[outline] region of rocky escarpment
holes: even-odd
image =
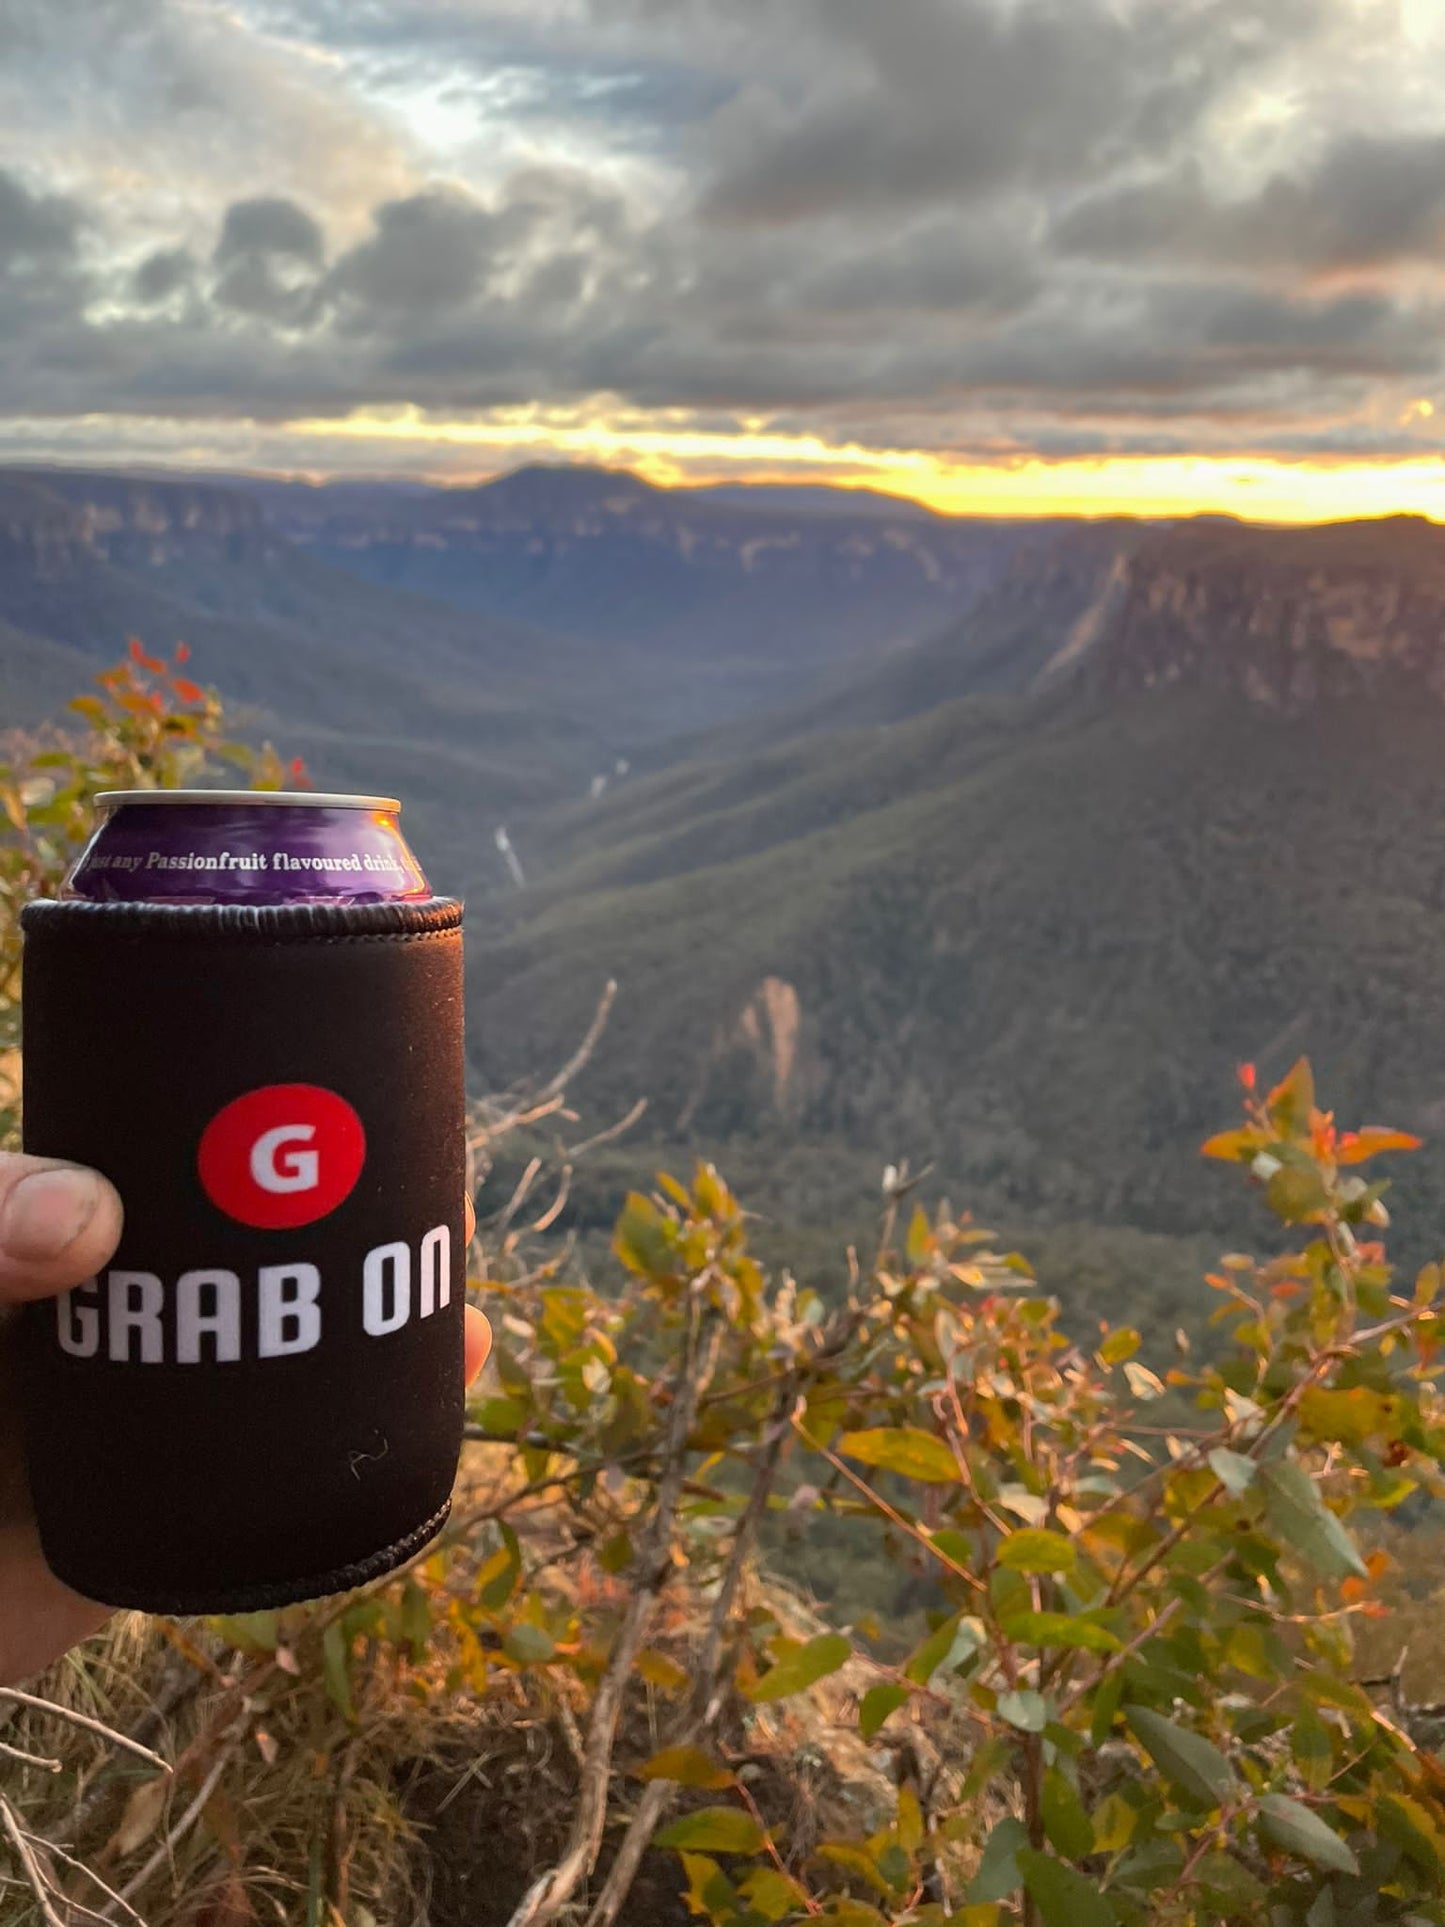
[[[1293,715],[1323,697],[1354,697],[1415,686],[1445,701],[1445,530],[1421,518],[1402,518],[1289,530],[1203,522],[1158,532],[1122,562],[1073,631],[1076,646],[1059,651],[1050,670],[1077,669],[1106,691],[1127,692],[1185,685],[1235,693],[1262,707]]]
[[[240,491],[181,480],[155,480],[85,473],[13,470],[0,472],[0,564],[21,565],[42,580],[59,580],[87,562],[106,562],[129,568],[159,568],[187,560],[264,562],[279,554],[285,544],[268,526],[260,506]]]

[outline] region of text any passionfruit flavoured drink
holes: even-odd
[[[431,889],[401,833],[396,799],[301,792],[145,791],[102,793],[96,800],[103,819],[68,877],[62,895],[94,901],[275,904],[425,900]]]
[[[434,895],[401,833],[395,800],[296,793],[140,791],[103,795],[99,825],[56,900],[26,908],[24,1111],[26,1150],[94,1165],[114,1181],[126,1207],[122,1245],[102,1275],[24,1313],[24,1403],[31,1481],[43,1547],[56,1574],[100,1602],[173,1613],[248,1611],[347,1589],[409,1559],[444,1522],[460,1444],[465,1243],[460,905]]]

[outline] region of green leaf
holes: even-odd
[[[840,1669],[853,1654],[852,1641],[844,1634],[834,1633],[818,1635],[774,1665],[748,1692],[747,1696],[756,1703],[772,1702],[802,1691]]]
[[[1302,1465],[1287,1457],[1260,1468],[1259,1481],[1265,1492],[1267,1512],[1271,1526],[1287,1546],[1298,1552],[1316,1570],[1333,1578],[1352,1573],[1366,1579],[1369,1571],[1339,1519],[1328,1509],[1313,1479]]]
[[[1242,1917],[1265,1899],[1265,1888],[1248,1869],[1226,1852],[1216,1851],[1206,1855],[1196,1870],[1196,1880],[1215,1905],[1228,1908],[1227,1919]]]
[[[1270,1118],[1283,1137],[1299,1134],[1305,1130],[1316,1101],[1314,1078],[1309,1060],[1302,1058],[1297,1061],[1283,1080],[1269,1093],[1266,1103]]]
[[[923,1483],[960,1484],[960,1472],[953,1453],[945,1440],[916,1428],[899,1428],[878,1428],[845,1434],[838,1443],[840,1452],[861,1462]]]
[[[408,1643],[413,1664],[420,1665],[425,1657],[431,1631],[431,1609],[427,1594],[413,1579],[408,1578],[403,1589],[398,1618],[398,1630],[402,1639]]]
[[[653,1203],[639,1192],[630,1193],[614,1228],[613,1251],[628,1269],[641,1276],[667,1276],[673,1268],[673,1246],[670,1223]]]
[[[888,1897],[892,1891],[892,1885],[868,1848],[856,1842],[844,1840],[822,1842],[815,1850],[818,1857],[843,1868],[873,1887],[878,1894]]]
[[[1011,1534],[1002,1541],[997,1554],[998,1563],[1009,1570],[1035,1574],[1052,1574],[1072,1571],[1076,1563],[1076,1552],[1073,1543],[1061,1533],[1044,1529],[1025,1528]]]
[[[1030,1733],[1041,1733],[1048,1722],[1048,1707],[1042,1695],[1031,1689],[1020,1689],[1003,1693],[999,1696],[996,1709],[999,1717],[1018,1730]]]
[[[756,1853],[765,1845],[763,1832],[750,1814],[738,1808],[715,1806],[702,1808],[683,1816],[660,1831],[655,1837],[654,1845],[703,1852]]]
[[[508,1657],[521,1664],[543,1663],[553,1658],[556,1649],[553,1637],[543,1628],[529,1622],[519,1622],[508,1630],[503,1643],[503,1650]]]
[[[816,1917],[817,1927],[888,1927],[882,1916],[871,1906],[846,1896],[838,1896],[830,1899],[822,1913]]]
[[[1254,1460],[1226,1448],[1216,1448],[1208,1454],[1208,1465],[1219,1481],[1232,1496],[1240,1497],[1254,1481],[1258,1468]]]
[[[337,1622],[327,1627],[322,1637],[323,1678],[327,1694],[344,1719],[351,1723],[356,1720],[349,1679],[350,1642]]]
[[[1008,1638],[1020,1643],[1082,1650],[1098,1653],[1113,1653],[1122,1649],[1119,1638],[1105,1627],[1085,1618],[1059,1613],[1033,1611],[1008,1617],[1001,1628]]]
[[[1028,1890],[1046,1927],[1119,1927],[1119,1917],[1113,1905],[1100,1891],[1094,1882],[1046,1853],[1025,1847],[1017,1853],[1017,1862]]]
[[[637,1772],[642,1780],[663,1780],[680,1785],[709,1790],[721,1790],[734,1784],[734,1776],[729,1770],[696,1747],[683,1745],[665,1749],[652,1756]]]
[[[1095,1850],[1094,1831],[1074,1786],[1056,1766],[1046,1771],[1041,1798],[1041,1815],[1049,1842],[1065,1860],[1082,1860]]]
[[[275,1652],[279,1641],[279,1615],[274,1609],[241,1615],[215,1616],[210,1622],[216,1633],[230,1645],[244,1652]]]
[[[1097,1355],[1103,1365],[1111,1367],[1132,1358],[1140,1348],[1141,1339],[1137,1331],[1127,1327],[1120,1327],[1110,1332],[1099,1347]]]
[[[883,1684],[872,1688],[863,1696],[859,1713],[859,1732],[864,1741],[871,1741],[888,1718],[911,1697],[906,1688],[895,1684]]]
[[[926,1685],[952,1652],[962,1615],[956,1614],[946,1620],[932,1632],[906,1660],[902,1669],[906,1678],[919,1685]]]
[[[799,1883],[772,1867],[762,1866],[740,1883],[740,1889],[749,1907],[769,1921],[776,1921],[793,1911],[803,1911],[806,1895]]]
[[[1272,1845],[1325,1871],[1358,1874],[1358,1863],[1351,1849],[1319,1816],[1299,1802],[1276,1792],[1264,1796],[1259,1803],[1259,1829],[1262,1836]]]
[[[995,1825],[984,1847],[979,1866],[965,1896],[969,1904],[985,1904],[1005,1900],[1019,1889],[1024,1882],[1016,1856],[1030,1844],[1027,1829],[1019,1819],[1007,1815]]]
[[[1125,1712],[1126,1722],[1167,1780],[1194,1802],[1211,1808],[1221,1806],[1237,1791],[1237,1781],[1228,1760],[1209,1740],[1172,1722],[1151,1709],[1131,1705]]]
[[[1266,1197],[1271,1209],[1286,1223],[1299,1223],[1313,1218],[1327,1208],[1329,1200],[1320,1174],[1316,1169],[1284,1165],[1272,1175],[1266,1188]]]

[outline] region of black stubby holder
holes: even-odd
[[[177,1614],[254,1611],[353,1588],[420,1551],[446,1519],[463,1430],[464,1180],[461,906],[433,901],[260,907],[39,902],[25,910],[24,1140],[27,1151],[93,1165],[114,1181],[127,1210],[122,1245],[104,1274],[62,1301],[37,1303],[22,1314],[20,1379],[30,1479],[43,1550],[56,1575],[104,1604]],[[245,1220],[318,1210],[324,1215],[288,1225]]]

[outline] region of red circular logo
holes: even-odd
[[[312,1223],[330,1214],[349,1196],[361,1175],[366,1153],[365,1131],[356,1110],[335,1092],[309,1084],[281,1084],[260,1088],[231,1101],[213,1118],[201,1137],[198,1154],[199,1179],[215,1206],[235,1221],[261,1229],[291,1229]]]

